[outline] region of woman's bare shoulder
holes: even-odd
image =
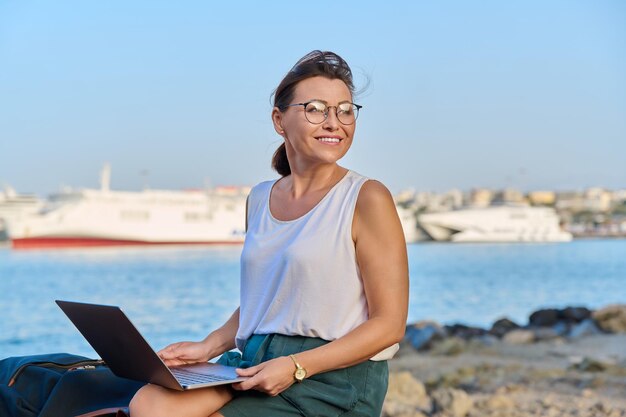
[[[391,193],[386,186],[379,181],[370,179],[363,184],[358,196],[356,209],[360,211],[374,209],[387,209],[391,206],[392,208],[395,207]]]
[[[382,234],[388,234],[390,230],[394,230],[400,227],[398,216],[394,201],[391,193],[385,185],[378,181],[374,180],[369,180],[363,184],[359,194],[355,209],[353,225],[353,237],[356,241],[359,235],[365,234],[374,236]]]

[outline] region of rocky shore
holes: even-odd
[[[408,325],[405,338],[397,355],[390,363],[390,382],[382,417],[525,417],[529,416],[626,417],[626,305],[612,305],[595,311],[582,307],[540,310],[531,314],[527,324],[522,325],[505,318],[498,320],[488,329],[456,325],[442,326],[430,320]]]

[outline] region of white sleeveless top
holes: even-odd
[[[237,347],[242,350],[244,342],[253,334],[268,334],[272,333],[316,337],[331,341],[343,336],[368,319],[368,310],[352,236],[352,222],[359,191],[363,185],[369,179],[349,170],[344,177],[333,187],[313,209],[295,220],[282,221],[273,217],[269,208],[269,199],[272,188],[277,180],[260,183],[251,190],[248,201],[248,229],[241,257],[241,290],[239,327],[236,339]],[[372,360],[389,360],[399,348],[396,344],[375,355]]]

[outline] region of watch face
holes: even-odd
[[[296,379],[300,381],[303,380],[306,376],[306,370],[302,369],[297,369],[294,375]]]

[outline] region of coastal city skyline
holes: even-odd
[[[572,191],[599,187],[617,191],[626,187],[626,26],[626,4],[608,0],[596,2],[433,2],[377,4],[371,3],[317,3],[316,14],[303,4],[259,4],[240,2],[215,6],[195,1],[181,5],[147,2],[108,2],[104,4],[63,1],[51,3],[0,2],[0,164],[0,185],[12,185],[17,191],[48,195],[63,186],[97,188],[99,171],[106,161],[112,165],[111,188],[122,190],[199,188],[224,184],[249,185],[277,176],[268,166],[273,152],[280,142],[270,124],[270,93],[295,60],[313,49],[335,50],[352,65],[358,88],[367,87],[355,100],[363,106],[352,150],[341,164],[385,183],[395,193],[411,188],[421,191],[469,190],[473,188]]]

